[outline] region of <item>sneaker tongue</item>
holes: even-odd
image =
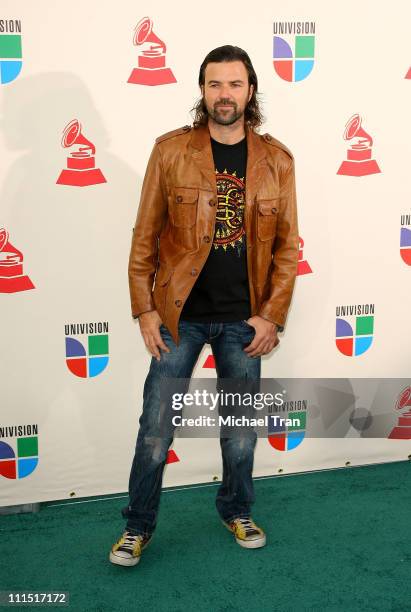
[[[241,523],[249,535],[250,534],[255,533],[259,533],[257,529],[253,526],[252,522],[248,519],[243,519],[242,518]]]

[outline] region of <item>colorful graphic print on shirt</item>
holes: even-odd
[[[245,179],[237,177],[236,172],[229,174],[226,169],[221,173],[216,169],[217,194],[218,198],[216,217],[215,232],[213,242],[214,249],[222,249],[226,251],[234,248],[239,256],[245,247],[244,213],[245,205]]]

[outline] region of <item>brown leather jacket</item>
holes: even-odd
[[[175,342],[179,344],[178,325],[181,310],[209,254],[213,241],[217,199],[216,180],[208,125],[196,129],[186,126],[157,138],[150,157],[143,183],[140,202],[133,234],[128,268],[132,315],[136,317],[146,311],[156,309]],[[260,135],[246,126],[247,150],[245,209],[244,218],[247,249],[247,262],[252,316],[258,315],[280,326],[284,325],[291,299],[297,271],[299,238],[298,234],[294,161],[292,154],[283,144],[268,134]]]

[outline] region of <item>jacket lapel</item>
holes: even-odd
[[[263,176],[267,170],[266,154],[264,146],[259,135],[246,125],[247,149],[246,185],[246,209],[252,206],[254,199]]]
[[[210,136],[207,124],[194,129],[193,130],[190,144],[194,150],[192,156],[194,161],[216,195],[217,191],[215,170],[212,152]]]

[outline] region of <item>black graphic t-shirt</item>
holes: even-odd
[[[206,262],[182,310],[181,319],[200,322],[233,322],[251,317],[246,254],[246,238],[244,225],[245,191],[247,148],[246,138],[235,144],[231,145],[220,143],[211,138],[212,149],[216,174],[218,201],[217,205],[215,231],[212,247]]]

